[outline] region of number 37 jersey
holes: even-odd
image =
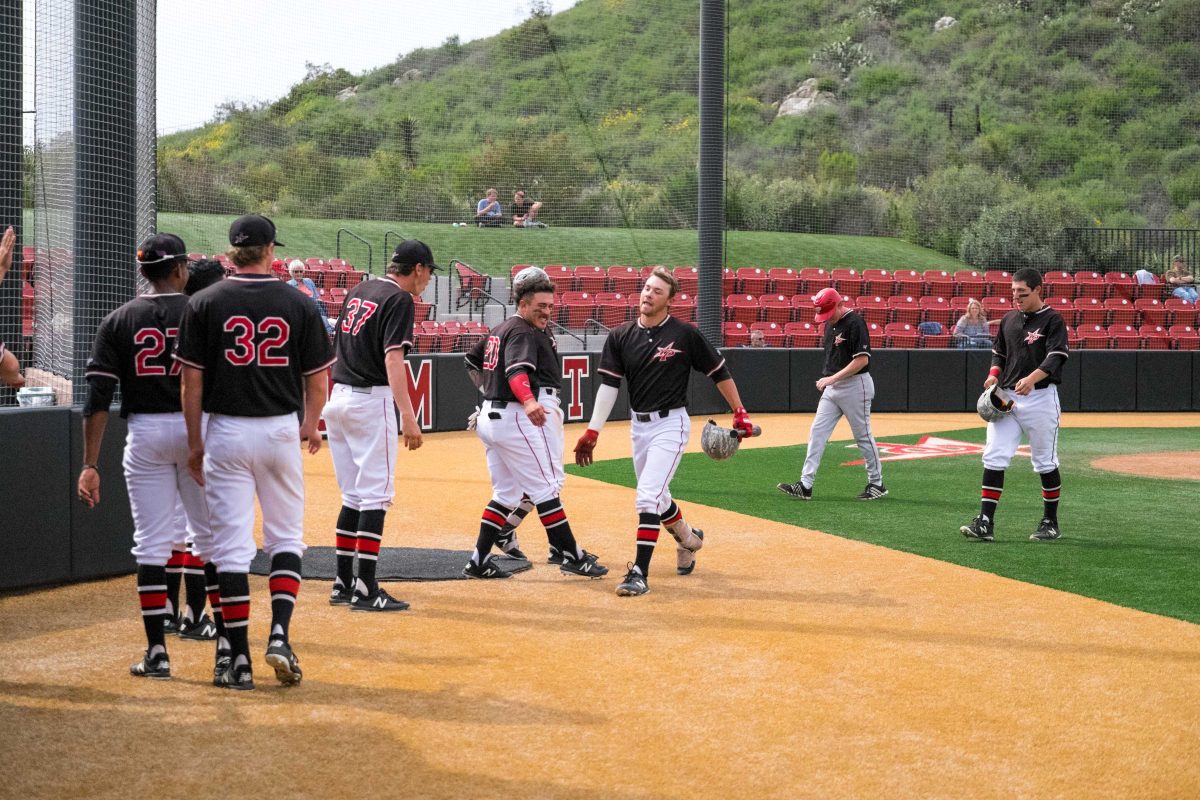
[[[138,296],[121,306],[106,317],[99,326],[85,374],[88,380],[108,380],[120,383],[122,392],[121,416],[126,417],[132,413],[171,413],[180,411],[180,367],[170,356],[178,333],[179,321],[189,300],[185,295],[177,293]]]
[[[329,367],[334,362],[326,329],[312,300],[272,275],[243,274],[224,279],[192,297],[182,317],[175,356],[176,360],[204,371],[203,409],[210,413],[249,417],[277,416],[301,411],[304,397],[304,377]]]

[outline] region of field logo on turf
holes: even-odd
[[[881,461],[897,461],[968,455],[983,455],[984,444],[965,442],[932,436],[923,436],[916,444],[908,444],[877,442]],[[1020,445],[1015,455],[1030,457],[1029,445]],[[862,465],[864,461],[860,459],[846,463],[842,466]],[[845,446],[849,448],[857,449],[857,445],[852,443]]]

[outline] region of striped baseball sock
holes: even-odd
[[[193,624],[202,615],[205,605],[206,584],[205,571],[205,563],[192,552],[192,547],[189,543],[188,550],[185,556],[183,574],[185,603],[183,613],[184,620]]]
[[[525,517],[532,511],[535,506],[528,496],[524,495],[518,506],[511,512],[505,523],[515,528],[519,526]]]
[[[570,554],[577,560],[583,559],[583,552],[578,546],[559,498],[555,497],[540,503],[536,506],[540,520],[546,531],[550,544],[560,552]]]
[[[336,573],[335,584],[339,584],[348,589],[352,588],[354,581],[354,571],[356,548],[356,534],[359,524],[359,511],[342,505],[336,524],[335,544],[336,558]]]
[[[358,575],[358,584],[355,588],[355,594],[374,594],[377,589],[377,562],[380,549],[386,511],[382,509],[360,511],[357,535]]]
[[[250,593],[248,572],[218,572],[218,579],[220,590],[220,605],[233,657],[236,664],[239,656],[249,663],[250,655],[248,640],[248,629],[250,613]]]
[[[993,470],[984,468],[981,490],[981,509],[980,514],[994,523],[998,505],[1003,489],[1005,474],[1004,470]]]
[[[288,630],[301,582],[302,557],[298,554],[290,552],[275,553],[271,560],[271,570],[269,578],[269,588],[271,596],[272,620],[270,638],[288,640]]]
[[[692,530],[689,524],[684,519],[681,511],[673,499],[667,510],[663,513],[661,523],[668,531],[681,547],[692,550],[698,549],[702,543]]]
[[[1051,471],[1040,475],[1042,486],[1042,495],[1044,508],[1043,517],[1057,524],[1057,513],[1061,490],[1061,477],[1059,469],[1055,468]]]
[[[637,533],[637,550],[635,563],[643,576],[648,576],[649,567],[658,537],[661,518],[658,513],[639,513],[639,521]]]
[[[175,617],[178,613],[180,589],[187,552],[183,550],[173,549],[166,566],[165,580],[167,605],[165,614],[169,617]]]
[[[160,647],[165,649],[165,636],[163,624],[168,612],[166,608],[167,598],[166,571],[163,566],[139,564],[137,570],[137,585],[141,613],[149,648]]]
[[[495,544],[499,533],[505,521],[513,511],[505,507],[493,499],[486,505],[481,517],[480,531],[475,548],[470,560],[477,565],[482,564]]]
[[[221,606],[219,579],[216,567],[213,563],[206,563],[204,569],[206,588],[209,604],[217,631],[218,637],[218,650],[229,650],[230,646]]]

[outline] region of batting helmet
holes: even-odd
[[[553,284],[548,275],[543,269],[535,266],[530,266],[521,270],[513,277],[512,290],[513,297],[519,299],[524,291],[529,287],[536,285],[549,285],[553,290]]]
[[[811,298],[813,305],[817,308],[817,312],[815,316],[815,321],[821,323],[826,321],[833,316],[839,304],[843,303],[843,299],[835,289],[828,287],[821,290]]]
[[[726,460],[736,453],[740,444],[740,440],[735,431],[718,426],[711,418],[702,429],[701,440],[701,447],[704,453],[714,460]]]
[[[1014,409],[1014,404],[997,385],[993,384],[984,390],[977,402],[977,411],[983,420],[990,422],[1011,414]]]

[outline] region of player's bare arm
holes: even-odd
[[[418,449],[423,444],[423,438],[407,388],[407,380],[404,349],[395,349],[388,352],[384,359],[389,385],[396,405],[400,412],[401,432],[405,446],[409,451]]]
[[[322,440],[318,427],[322,410],[325,404],[328,390],[328,378],[326,370],[322,369],[305,377],[305,410],[304,421],[300,428],[300,438],[308,442],[307,450],[311,454],[316,454],[321,448]]]
[[[25,385],[25,380],[20,371],[20,365],[15,355],[10,351],[5,349],[2,355],[0,355],[0,383],[15,389],[19,389]]]
[[[15,230],[12,226],[8,226],[0,240],[0,282],[2,282],[11,267],[16,238]]]
[[[859,373],[869,363],[869,356],[864,354],[855,357],[850,363],[833,375],[823,377],[816,381],[816,387],[822,391],[829,386]]]
[[[1040,369],[1035,369],[1033,372],[1017,381],[1013,390],[1016,394],[1024,396],[1031,393],[1037,383],[1050,376],[1048,373]]]
[[[95,508],[100,502],[100,474],[97,466],[109,415],[109,411],[95,411],[89,415],[83,417],[83,465],[77,483],[78,498],[89,508]]]
[[[182,369],[181,380],[181,401],[187,432],[189,454],[188,459],[188,472],[198,485],[204,486],[203,460],[205,451],[201,427],[203,395],[203,371],[185,364]]]

